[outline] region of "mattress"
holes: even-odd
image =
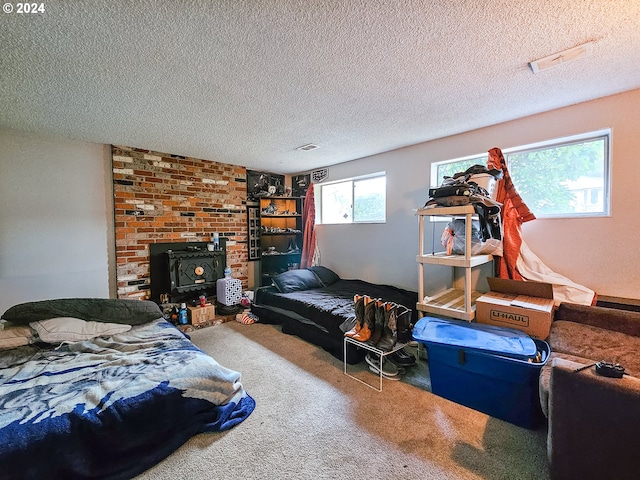
[[[99,478],[122,479],[133,477],[160,461],[197,433],[224,431],[242,422],[254,410],[255,402],[243,388],[240,373],[227,369],[199,349],[181,332],[167,321],[160,318],[133,326],[127,332],[75,342],[63,342],[57,345],[38,343],[0,351],[0,477],[4,479],[79,478]]]

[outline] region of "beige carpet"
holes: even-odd
[[[255,411],[244,422],[227,432],[216,434],[201,434],[191,439],[172,455],[139,477],[143,479],[363,479],[548,479],[545,429],[533,431],[518,427],[459,405],[428,392],[428,371],[424,360],[418,371],[402,382],[384,380],[381,393],[343,374],[343,363],[318,347],[292,336],[280,333],[280,326],[230,322],[189,333],[193,342],[223,365],[241,372],[244,386],[257,403]],[[377,377],[364,369],[364,363],[350,370],[377,386]]]

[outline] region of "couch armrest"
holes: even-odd
[[[640,433],[636,430],[640,425],[640,379],[626,375],[619,380],[596,375],[594,367],[575,373],[580,364],[557,358],[553,360],[550,382],[548,448],[552,479],[600,479],[607,478],[626,479],[637,478],[640,470]]]
[[[640,312],[630,311],[611,308],[580,305],[562,302],[559,306],[554,315],[554,320],[563,320],[590,325],[601,328],[620,332],[630,335],[640,337]]]

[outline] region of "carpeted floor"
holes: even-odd
[[[382,393],[370,388],[345,375],[342,363],[318,347],[292,336],[280,333],[280,326],[258,324],[246,325],[230,322],[189,333],[193,342],[223,365],[242,373],[243,384],[258,406],[246,421],[227,432],[219,434],[201,434],[191,439],[171,456],[139,477],[143,479],[319,479],[338,479],[369,480],[377,478],[392,479],[548,479],[545,429],[533,431],[518,427],[446,400],[429,392],[428,368],[425,361],[401,382],[384,380]],[[364,364],[349,367],[350,371],[377,386],[378,377],[366,370]]]

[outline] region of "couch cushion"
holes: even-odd
[[[584,365],[588,365],[603,360],[618,363],[625,367],[625,372],[635,377],[640,377],[640,358],[636,352],[640,352],[640,338],[593,326],[569,321],[555,320],[552,325],[548,341],[552,352],[549,359],[541,370],[539,383],[540,403],[546,417],[548,413],[549,383],[553,358],[560,358]]]
[[[549,341],[552,352],[563,353],[597,361],[604,360],[620,364],[625,367],[627,373],[636,377],[640,377],[640,337],[631,336],[626,334],[589,325],[566,321],[553,321]]]
[[[562,302],[559,306],[554,316],[555,320],[561,320],[572,321],[576,323],[591,325],[597,327],[620,332],[640,337],[640,312],[630,311],[612,308],[587,306]]]

